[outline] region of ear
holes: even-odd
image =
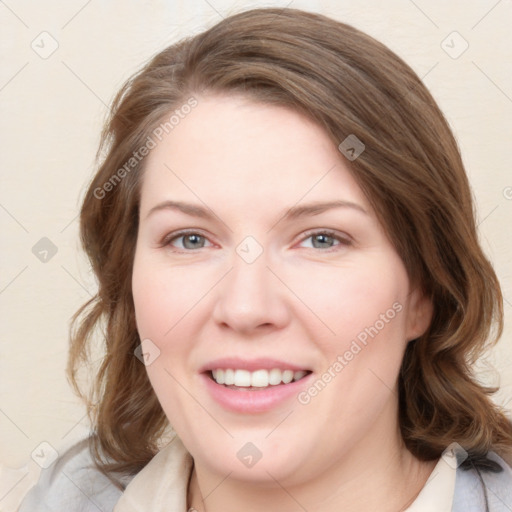
[[[409,341],[416,339],[426,332],[431,322],[433,314],[433,307],[432,300],[424,294],[421,288],[416,288],[411,293],[409,298],[406,339]]]

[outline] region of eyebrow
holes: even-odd
[[[301,217],[317,215],[331,209],[338,208],[350,208],[369,216],[367,211],[360,205],[351,201],[341,200],[335,200],[326,202],[315,202],[303,205],[294,206],[284,211],[279,218],[282,220],[294,220]],[[217,216],[208,208],[180,201],[167,200],[154,206],[147,214],[146,218],[158,211],[167,210],[176,210],[191,216],[200,218],[211,219]]]

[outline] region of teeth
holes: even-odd
[[[225,372],[223,369],[219,369],[214,372],[214,378],[218,384],[224,384],[225,382]]]
[[[234,383],[234,370],[230,369],[226,369],[224,372],[224,384],[227,385],[233,385]]]
[[[250,377],[251,385],[251,386],[256,387],[265,387],[269,385],[269,374],[267,370],[258,370],[254,372],[253,371]]]
[[[273,385],[277,385],[281,383],[282,375],[282,374],[281,370],[277,369],[273,369],[269,372],[268,379],[268,384]]]
[[[286,370],[283,372],[282,379],[285,384],[291,383],[290,382],[293,380],[294,376],[294,372],[290,370]]]
[[[263,369],[252,372],[246,370],[236,369],[218,369],[212,370],[212,378],[219,384],[223,384],[227,386],[233,385],[239,387],[267,387],[270,385],[278,385],[282,383],[287,384],[293,381],[296,381],[304,377],[308,372],[303,370],[299,371],[285,370],[281,370],[275,368],[269,371]]]

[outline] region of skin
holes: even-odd
[[[350,173],[347,161],[318,125],[290,109],[258,103],[243,96],[198,96],[198,105],[147,156],[141,191],[140,219],[132,282],[137,325],[141,339],[150,339],[161,353],[146,369],[168,419],[195,460],[188,494],[189,506],[213,512],[281,510],[286,511],[398,511],[412,503],[438,461],[420,462],[403,446],[398,427],[397,380],[406,344],[427,329],[433,308],[417,289],[412,289],[405,267],[386,235],[368,201]],[[245,358],[273,357],[311,369],[316,380],[349,348],[352,341],[397,302],[402,308],[307,405],[294,398],[268,412],[244,414],[225,410],[208,394],[198,368],[215,358],[230,356]],[[283,215],[293,205],[342,199],[359,205],[366,213],[349,206],[287,221]],[[173,209],[150,210],[167,200],[186,201],[212,210],[212,219],[194,217]],[[250,234],[264,250],[250,265],[236,253],[236,247]],[[235,455],[249,441],[262,452],[262,458],[249,469]],[[172,234],[187,228],[202,236],[191,239]],[[317,237],[325,229],[333,230],[340,239]]]

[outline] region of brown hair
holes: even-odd
[[[94,428],[91,445],[98,464],[105,471],[138,472],[154,455],[168,422],[148,379],[145,367],[133,354],[140,342],[135,323],[131,279],[137,233],[140,186],[145,160],[127,163],[163,120],[195,93],[243,94],[260,102],[285,106],[305,114],[321,126],[337,146],[352,134],[365,144],[364,152],[348,166],[370,201],[403,262],[413,283],[419,285],[434,303],[433,319],[426,333],[408,344],[399,376],[399,421],[404,444],[420,460],[435,460],[451,442],[458,442],[474,460],[482,460],[491,448],[503,456],[512,456],[512,424],[488,396],[497,390],[477,383],[471,364],[501,336],[503,321],[502,297],[497,277],[478,243],[471,192],[456,142],[446,121],[429,92],[411,68],[385,46],[352,27],[323,16],[294,9],[265,8],[247,11],[231,16],[202,33],[166,48],[125,84],[115,98],[98,153],[106,153],[84,199],[80,217],[81,239],[98,280],[98,293],[73,316],[69,376],[79,394],[78,371],[91,357],[89,349],[98,326],[103,327],[100,338],[106,353],[97,370],[92,388],[86,394]]]

